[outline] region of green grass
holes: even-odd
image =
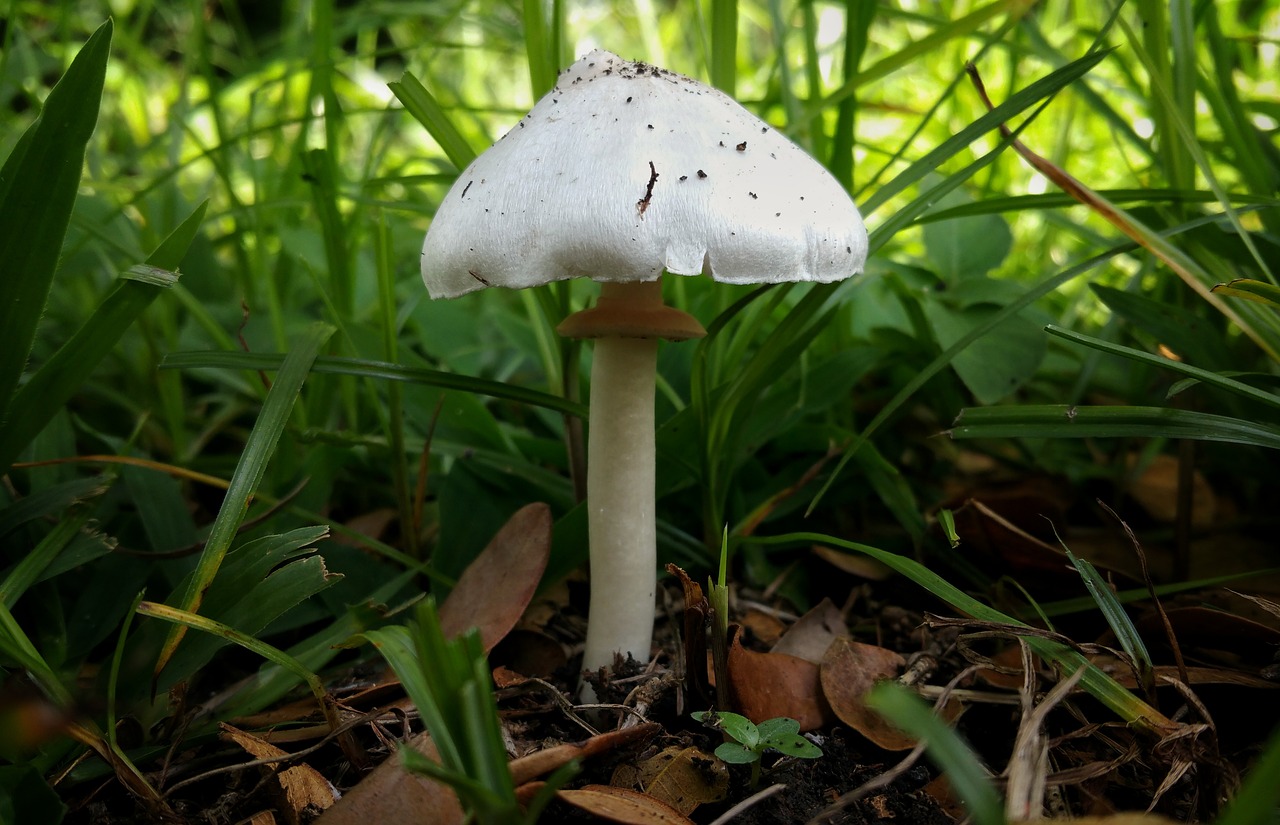
[[[337,647],[427,588],[441,595],[507,516],[531,500],[549,501],[557,519],[550,578],[585,561],[585,522],[578,479],[590,353],[554,335],[554,324],[593,296],[585,283],[430,302],[418,276],[419,247],[434,210],[463,166],[514,124],[568,62],[594,44],[695,76],[729,91],[824,162],[864,208],[874,250],[865,275],[839,285],[754,289],[673,278],[667,294],[711,331],[703,342],[663,346],[658,413],[660,556],[705,573],[715,564],[727,523],[733,579],[761,587],[793,568],[780,593],[801,610],[819,598],[822,576],[788,535],[828,536],[896,558],[918,585],[964,612],[996,611],[993,582],[951,552],[926,521],[965,450],[1015,473],[1091,481],[1119,497],[1127,455],[1197,439],[1197,467],[1252,528],[1263,530],[1275,495],[1280,314],[1272,303],[1280,261],[1275,45],[1277,4],[941,2],[924,5],[707,1],[688,5],[446,2],[429,4],[292,4],[124,2],[110,24],[92,4],[12,1],[0,45],[0,398],[0,605],[0,668],[29,673],[49,703],[64,708],[100,694],[150,734],[109,768],[144,796],[129,761],[170,747],[154,686],[223,689],[228,666],[248,679],[190,737],[208,736],[212,718],[266,707],[336,664],[371,652]],[[142,590],[149,602],[192,613],[282,655],[262,668],[234,656],[224,640],[133,615]],[[81,740],[33,742],[20,758],[51,778],[88,746],[111,754],[102,716]],[[997,126],[1088,188],[1067,195],[1027,165]],[[1124,719],[1152,721],[1130,694],[1090,672],[1083,683]],[[390,507],[392,525],[358,550],[326,535],[354,535],[348,521]],[[974,62],[996,106],[989,113],[965,74]]]

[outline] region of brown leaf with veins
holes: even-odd
[[[263,765],[264,770],[274,772],[283,796],[282,803],[276,809],[289,823],[299,823],[304,817],[327,809],[334,804],[337,798],[337,792],[324,776],[309,765],[298,763],[282,769],[282,763]],[[253,735],[225,723],[220,723],[220,738],[236,744],[256,759],[288,756],[288,752],[268,743]]]
[[[636,764],[623,764],[616,769],[611,779],[611,786],[634,789],[638,788],[687,816],[700,805],[725,799],[729,788],[729,776],[727,767],[722,761],[698,748],[672,745],[657,754]]]
[[[549,558],[552,526],[550,507],[544,503],[534,503],[524,507],[511,516],[482,552],[466,569],[440,608],[440,620],[445,636],[451,638],[474,626],[479,629],[486,654],[514,627],[535,593]]]
[[[578,790],[561,790],[557,792],[558,798],[571,805],[608,821],[630,825],[693,825],[692,820],[654,797],[631,790],[601,785],[590,785]]]
[[[756,723],[778,717],[791,717],[799,722],[801,731],[815,730],[834,719],[831,708],[823,696],[817,664],[783,653],[762,653],[744,648],[737,634],[732,641],[728,654],[729,687],[735,710]]]
[[[891,725],[880,716],[865,705],[864,697],[878,682],[896,678],[905,664],[903,657],[897,653],[877,646],[860,643],[847,638],[841,638],[832,643],[823,659],[820,669],[820,679],[824,694],[836,716],[882,749],[892,751],[907,750],[915,746],[915,740]]]

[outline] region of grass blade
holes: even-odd
[[[135,266],[122,275],[91,317],[75,333],[27,382],[12,398],[6,427],[0,428],[0,473],[8,468],[20,452],[89,377],[98,364],[111,350],[124,332],[159,293],[158,288],[167,288],[178,280],[174,270],[185,254],[203,219],[207,203],[201,205],[162,242],[142,266]]]
[[[979,601],[950,583],[915,560],[876,548],[821,534],[807,532],[786,534],[770,537],[744,537],[744,542],[774,545],[806,545],[821,543],[868,556],[884,564],[917,584],[961,613],[980,620],[1008,625],[1014,628],[1029,626]],[[1030,635],[1022,638],[1037,655],[1057,664],[1067,674],[1072,674],[1081,668],[1087,668],[1080,678],[1080,685],[1124,720],[1147,733],[1162,736],[1176,729],[1177,725],[1155,709],[1132,694],[1108,675],[1090,663],[1084,656],[1062,643],[1038,636]]]
[[[1015,407],[969,408],[962,410],[954,425],[947,433],[953,438],[1020,438],[1161,437],[1232,443],[1280,449],[1280,428],[1225,416],[1159,407],[1081,407],[1065,405],[1026,405]]]
[[[907,690],[894,682],[882,682],[870,691],[866,700],[868,706],[908,734],[925,743],[930,757],[943,772],[950,787],[965,804],[965,810],[977,825],[1004,825],[1005,819],[1000,799],[989,776],[981,767],[981,762],[956,731],[934,714],[931,708]]]
[[[435,98],[415,76],[406,72],[398,82],[392,82],[387,85],[405,107],[427,130],[440,146],[457,169],[462,172],[475,158],[477,154],[457,129],[448,115]]]
[[[1170,370],[1251,400],[1275,407],[1280,408],[1280,397],[1211,371],[1195,367],[1185,363],[1063,329],[1054,325],[1047,325],[1044,330],[1052,335],[1104,352]]]
[[[335,330],[329,324],[315,323],[281,363],[279,372],[246,443],[188,588],[179,601],[178,608],[188,614],[197,611],[227,552],[281,436],[295,401],[318,353]],[[170,631],[154,670],[156,678],[172,657],[189,624],[178,624]]]
[[[318,373],[351,375],[420,384],[462,391],[536,406],[585,419],[587,415],[587,406],[558,396],[504,383],[436,370],[408,367],[380,361],[325,356],[315,359],[312,370]],[[161,369],[219,368],[249,370],[272,370],[280,367],[285,357],[277,354],[212,351],[173,353],[162,359]]]
[[[114,24],[109,19],[92,35],[50,93],[41,114],[19,140],[0,171],[0,259],[5,269],[0,281],[0,326],[6,342],[0,354],[0,409],[6,409],[5,420],[12,420],[8,407],[32,347],[38,322],[47,300],[78,189],[88,142],[96,124]]]

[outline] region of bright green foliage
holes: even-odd
[[[822,756],[822,750],[808,739],[799,734],[799,722],[791,718],[781,717],[766,720],[757,725],[740,714],[724,711],[700,711],[690,714],[694,719],[721,730],[730,741],[723,742],[715,749],[715,755],[725,762],[732,764],[750,764],[752,768],[751,786],[757,786],[760,774],[760,761],[765,752],[772,750],[792,758],[815,759]]]
[[[365,634],[391,665],[422,718],[440,759],[437,763],[410,747],[400,750],[407,767],[453,787],[465,809],[480,825],[514,825],[534,822],[559,787],[578,770],[574,761],[556,771],[524,810],[516,797],[479,632],[473,629],[454,639],[445,639],[434,603],[430,598],[418,606],[411,625],[390,627]]]
[[[813,543],[872,555],[966,615],[1042,624],[1036,609],[1005,605],[990,581],[930,528],[930,512],[960,463],[943,430],[1009,474],[1048,473],[1122,495],[1130,454],[1174,451],[1176,439],[1196,439],[1196,467],[1245,521],[1269,513],[1279,473],[1280,225],[1275,48],[1258,32],[1275,31],[1278,3],[996,1],[927,3],[716,0],[690,4],[451,1],[415,4],[112,2],[115,21],[103,23],[103,4],[13,0],[0,41],[0,588],[0,664],[8,681],[25,669],[54,704],[114,709],[93,722],[134,718],[145,737],[127,755],[151,776],[174,745],[165,701],[151,701],[154,670],[172,653],[155,686],[237,687],[186,733],[199,742],[218,720],[266,708],[368,652],[342,647],[431,586],[447,587],[509,514],[530,501],[549,501],[556,518],[549,582],[585,562],[585,513],[573,477],[588,413],[590,350],[553,333],[558,320],[595,299],[589,283],[430,302],[416,272],[424,230],[460,168],[513,125],[578,52],[594,44],[717,84],[825,163],[864,210],[873,250],[866,275],[838,285],[730,286],[699,278],[667,278],[667,298],[708,327],[707,339],[660,349],[658,552],[702,580],[722,547],[734,578],[806,608],[824,579],[806,552]],[[17,755],[74,793],[110,769],[58,739]],[[1092,667],[1080,683],[1121,719],[1158,736],[1168,719]],[[1003,122],[1031,149],[1097,194],[1089,207],[1031,168],[996,131]],[[149,599],[228,631],[188,634],[131,612],[144,587]],[[1073,673],[1084,661],[1067,647],[1035,639],[1036,651]],[[234,634],[284,654],[263,664],[228,645]],[[1083,597],[1042,605],[1046,616],[1100,608]],[[37,787],[22,809],[53,822],[58,813]],[[988,113],[962,68],[971,60],[996,106]],[[34,775],[19,769],[0,781],[2,793]],[[1158,592],[1184,592],[1196,583],[1170,580]]]

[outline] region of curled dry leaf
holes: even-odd
[[[324,776],[309,765],[297,764],[281,769],[281,763],[264,766],[265,770],[275,772],[283,797],[277,810],[289,823],[297,823],[331,807],[337,799],[337,792]],[[234,743],[256,759],[287,756],[288,752],[276,747],[249,733],[221,722],[220,738]]]
[[[915,746],[915,740],[895,728],[865,705],[864,696],[878,682],[896,677],[905,664],[903,657],[890,650],[841,638],[832,643],[823,659],[820,669],[820,681],[825,697],[836,716],[882,749],[893,751],[907,750]]]
[[[781,653],[761,653],[744,648],[736,635],[728,652],[729,687],[735,709],[755,723],[778,717],[789,717],[798,720],[802,731],[814,730],[835,719],[823,694],[817,665],[804,659]]]
[[[723,800],[728,793],[729,777],[727,766],[717,758],[695,747],[670,746],[653,756],[634,765],[620,765],[614,773],[610,783],[616,787],[638,788],[687,816],[702,804]]]
[[[557,791],[557,796],[565,802],[605,820],[626,825],[693,825],[692,820],[670,806],[649,795],[626,789],[600,785],[590,785],[581,789]]]
[[[649,722],[623,729],[604,732],[578,744],[564,744],[532,753],[511,762],[510,767],[514,783],[519,786],[536,778],[553,772],[574,759],[583,760],[634,743],[642,741],[658,733],[662,728],[661,724]]]

